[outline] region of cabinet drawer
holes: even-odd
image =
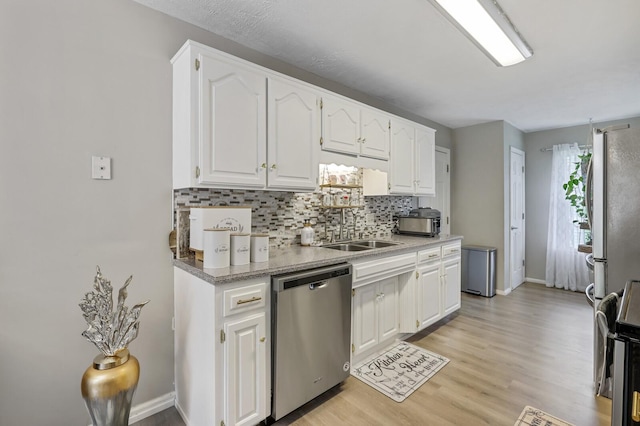
[[[442,248],[442,255],[443,257],[452,256],[460,256],[461,254],[461,244],[460,242],[456,242],[456,243],[444,245]]]
[[[431,262],[440,260],[441,256],[441,247],[436,247],[438,248],[434,248],[423,250],[418,252],[418,263]]]
[[[415,268],[416,256],[415,252],[409,254],[393,256],[360,263],[353,263],[353,283],[373,279],[383,279],[392,276],[401,274]]]
[[[266,299],[267,283],[259,283],[257,284],[226,290],[224,292],[224,309],[223,316],[227,316],[254,309],[264,307],[266,303]]]

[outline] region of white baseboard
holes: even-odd
[[[137,422],[175,405],[175,392],[171,392],[156,398],[134,406],[131,409],[129,420],[129,424]]]
[[[528,282],[538,284],[546,285],[546,281],[544,280],[534,278],[526,277],[525,278],[525,282]]]
[[[496,290],[496,293],[499,295],[505,296],[511,293],[511,288],[509,288],[505,290]]]

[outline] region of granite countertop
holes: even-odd
[[[356,252],[348,252],[324,248],[319,246],[303,247],[298,245],[282,249],[270,250],[269,261],[222,268],[210,268],[204,269],[202,262],[192,258],[186,259],[177,259],[173,261],[175,266],[195,276],[213,284],[221,284],[268,275],[276,275],[314,268],[355,260],[385,256],[418,250],[433,245],[462,239],[462,236],[452,235],[441,235],[437,237],[422,237],[402,235],[394,235],[389,238],[374,238],[378,240],[392,241],[400,244],[382,248],[377,248]]]

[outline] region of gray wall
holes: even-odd
[[[498,248],[498,267],[497,280],[499,289],[503,280],[503,267],[502,254],[504,245],[503,238],[503,122],[497,121],[453,130],[453,148],[451,154],[451,206],[452,226],[451,233],[464,236],[463,244],[491,246]]]
[[[531,279],[544,281],[545,277],[549,203],[552,151],[541,152],[540,149],[551,147],[557,144],[567,143],[590,144],[590,125],[585,125],[527,133],[524,136],[526,156],[526,270],[526,276]],[[628,123],[635,127],[640,127],[640,117],[605,122],[595,123],[593,127],[600,128],[615,124]]]
[[[505,121],[497,121],[453,130],[451,208],[452,206],[452,233],[464,236],[463,244],[497,247],[497,289],[503,292],[508,285],[509,255],[509,235],[505,231],[505,227],[509,225],[509,159],[511,146],[524,150],[523,133]]]
[[[0,45],[3,57],[0,75],[0,219],[3,243],[0,247],[0,396],[0,425],[82,425],[90,422],[80,395],[80,378],[98,351],[80,335],[86,326],[77,303],[92,287],[96,264],[117,290],[131,273],[135,276],[129,290],[128,305],[151,298],[142,312],[140,335],[129,347],[141,363],[141,378],[133,404],[139,404],[173,391],[173,335],[171,329],[173,291],[171,255],[168,248],[172,203],[171,172],[171,56],[189,38],[340,92],[382,108],[380,102],[284,64],[128,0],[90,1],[83,0],[31,1],[6,0],[0,3]],[[91,155],[112,156],[113,180],[103,181],[90,180]],[[436,125],[438,146],[451,146],[449,129]],[[383,106],[390,111],[414,119],[390,106]]]

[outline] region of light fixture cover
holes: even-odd
[[[533,52],[518,32],[496,1],[492,0],[429,0],[433,5],[499,66],[509,66],[523,61],[532,56]]]

